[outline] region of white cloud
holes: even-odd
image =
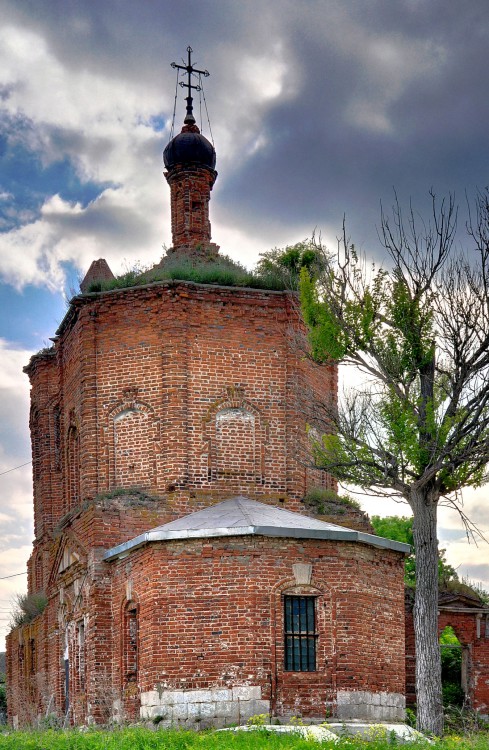
[[[122,69],[120,78],[104,76],[103,70],[95,74],[81,67],[76,69],[64,67],[40,35],[8,24],[0,33],[0,81],[12,91],[4,104],[13,117],[21,115],[33,126],[10,136],[24,139],[24,145],[38,153],[45,166],[64,157],[69,157],[82,180],[113,183],[96,200],[86,207],[64,201],[57,195],[46,199],[39,217],[0,236],[0,276],[19,290],[27,284],[42,285],[57,291],[65,285],[63,263],[72,262],[84,273],[94,258],[105,257],[115,272],[120,272],[123,260],[140,262],[144,265],[160,261],[163,244],[171,245],[169,191],[159,166],[166,134],[155,133],[149,125],[150,117],[170,105],[160,90],[126,84]],[[269,136],[265,131],[257,138],[264,112],[278,96],[291,96],[293,88],[289,81],[284,95],[284,82],[289,70],[283,45],[277,40],[266,54],[250,52],[238,60],[234,54],[227,75],[242,77],[239,95],[239,129],[228,123],[229,130],[222,126],[215,129],[220,163],[235,168],[253,152],[266,148]],[[249,241],[244,230],[232,230],[214,221],[214,238],[226,252],[240,256],[247,262]],[[255,248],[267,249],[269,232],[254,233]],[[235,80],[228,90],[236,90]]]
[[[2,509],[0,521],[2,526],[2,548],[0,554],[0,578],[26,570],[26,562],[31,550],[30,541],[33,535],[32,520],[32,482],[30,465],[10,471],[15,467],[30,461],[30,447],[28,431],[29,399],[29,386],[27,377],[22,374],[22,367],[28,362],[31,352],[16,347],[0,338],[0,355],[2,363],[0,370],[0,488],[2,500]],[[7,608],[15,592],[23,592],[26,588],[26,576],[0,580],[0,597],[1,609]],[[0,619],[0,637],[5,634],[8,622]]]
[[[63,125],[94,137],[107,136],[128,124],[134,125],[135,113],[147,118],[169,102],[165,97],[166,92],[157,92],[147,85],[143,87],[127,86],[123,78],[116,80],[100,72],[95,75],[82,66],[69,69],[58,60],[49,48],[42,36],[19,27],[5,25],[0,33],[0,81],[11,89],[11,95],[3,104],[12,112],[20,112],[32,120],[50,125]]]
[[[9,137],[27,139],[26,146],[33,149],[46,165],[67,156],[75,166],[81,179],[99,182],[109,181],[121,187],[106,189],[100,197],[86,208],[63,201],[56,195],[45,201],[39,218],[0,236],[0,272],[4,280],[19,289],[29,283],[46,286],[52,290],[62,288],[64,280],[62,262],[71,261],[85,272],[93,258],[106,257],[117,266],[130,251],[144,262],[158,261],[161,255],[161,245],[170,241],[169,232],[164,233],[164,217],[169,215],[168,189],[158,166],[163,141],[146,122],[165,104],[161,92],[152,91],[150,87],[128,87],[123,79],[104,78],[103,71],[96,76],[83,69],[73,71],[63,67],[50,51],[41,36],[10,26],[0,32],[0,81],[11,88],[11,94],[4,103],[10,114],[26,118],[33,126]]]

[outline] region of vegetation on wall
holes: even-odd
[[[311,488],[304,497],[304,503],[315,510],[315,512],[321,515],[346,515],[348,512],[360,510],[360,504],[354,499],[347,495],[341,496],[333,490],[324,488]]]
[[[14,609],[11,615],[11,627],[14,628],[29,624],[39,615],[42,614],[48,603],[47,597],[44,591],[37,591],[39,592],[28,594],[21,594],[17,595]]]
[[[307,268],[311,274],[319,270],[320,256],[310,240],[305,241],[283,248],[275,248],[260,255],[260,259],[252,271],[247,270],[244,266],[225,255],[218,255],[215,260],[195,261],[181,257],[168,257],[160,264],[152,268],[144,268],[138,263],[122,274],[110,280],[93,282],[88,289],[89,293],[128,288],[163,281],[177,280],[224,286],[233,286],[281,291],[290,289],[295,291],[298,287],[301,268]]]
[[[176,280],[215,285],[262,288],[281,290],[286,288],[279,277],[274,278],[271,274],[266,277],[257,275],[225,256],[220,256],[214,261],[203,261],[195,262],[182,258],[169,261],[162,266],[157,266],[152,269],[145,269],[139,266],[134,267],[114,279],[92,283],[89,288],[89,292],[97,292],[135,287],[157,282]]]

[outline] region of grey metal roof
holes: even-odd
[[[104,554],[104,559],[108,561],[126,555],[131,551],[148,543],[185,539],[233,536],[258,535],[273,537],[318,539],[357,542],[406,553],[410,553],[410,545],[325,522],[277,507],[258,502],[242,496],[238,496],[205,508],[155,528],[109,550]]]

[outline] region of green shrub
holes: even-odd
[[[44,591],[40,591],[32,594],[17,594],[15,608],[11,615],[11,627],[16,628],[31,623],[38,615],[42,614],[48,603],[47,597]]]
[[[323,250],[320,243],[316,243],[314,236],[312,240],[306,239],[294,245],[283,248],[276,248],[260,254],[260,259],[255,268],[255,274],[263,278],[272,277],[278,278],[286,289],[298,290],[301,270],[305,268],[314,276],[320,272],[324,265],[322,258]]]
[[[264,726],[270,723],[270,718],[268,714],[257,714],[249,717],[247,721],[247,725],[252,726]]]

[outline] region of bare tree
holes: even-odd
[[[316,361],[337,361],[360,370],[364,375],[363,384],[335,403],[316,403],[311,419],[315,463],[340,480],[383,495],[396,496],[408,502],[414,515],[413,530],[417,566],[414,614],[416,649],[417,728],[436,735],[443,733],[443,717],[440,658],[437,625],[438,569],[437,510],[441,502],[449,502],[465,518],[459,500],[461,488],[483,484],[489,459],[489,195],[487,191],[477,194],[474,213],[467,226],[471,254],[457,254],[453,249],[458,211],[452,197],[438,203],[432,193],[432,219],[425,224],[410,207],[405,221],[397,196],[391,215],[381,214],[380,239],[390,258],[389,268],[370,267],[357,255],[344,230],[334,259],[323,252],[324,269],[318,276],[302,271],[301,304],[309,330],[313,356]]]

